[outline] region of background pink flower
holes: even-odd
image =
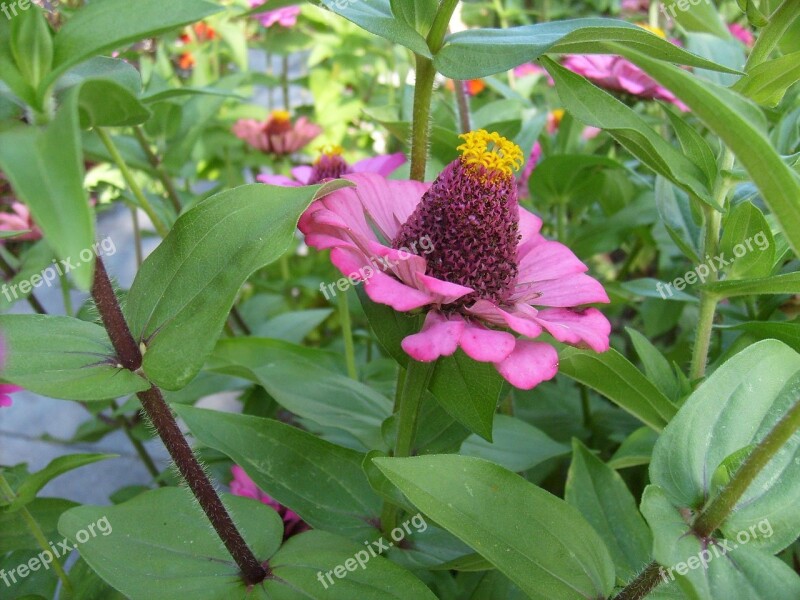
[[[261,13],[254,14],[253,18],[257,19],[266,29],[276,24],[286,28],[295,26],[300,12],[300,6],[291,6],[289,7],[281,8]],[[268,0],[249,0],[250,7],[253,8],[260,6],[268,2]]]
[[[284,540],[309,529],[309,527],[302,519],[299,515],[279,503],[270,496],[261,490],[239,465],[235,465],[230,469],[233,475],[233,479],[230,484],[231,493],[237,496],[252,498],[268,505],[278,512],[284,523]]]
[[[406,161],[405,154],[399,153],[380,155],[360,160],[350,166],[342,157],[340,148],[330,152],[323,151],[319,159],[312,165],[300,165],[291,169],[291,178],[283,175],[263,174],[256,177],[257,181],[267,184],[292,187],[316,184],[327,179],[335,179],[347,174],[354,173],[370,172],[379,174],[387,177]]]
[[[15,392],[22,391],[23,388],[15,385],[0,383],[0,407],[10,407],[13,403],[10,394]],[[2,375],[1,371],[5,364],[6,352],[5,342],[0,337],[0,375]]]
[[[19,202],[15,201],[10,204],[11,212],[0,212],[0,231],[29,231],[27,233],[13,237],[13,241],[33,241],[41,239],[42,233],[38,226],[34,222],[27,206]]]
[[[753,33],[743,25],[736,23],[728,25],[730,33],[748,47],[753,47],[755,40]]]
[[[273,111],[267,119],[262,122],[251,119],[242,119],[236,122],[232,129],[233,133],[253,147],[265,153],[280,155],[293,154],[307,145],[322,132],[321,128],[304,117],[300,117],[293,124],[287,111]]]

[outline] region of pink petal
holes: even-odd
[[[427,316],[423,328],[419,333],[408,336],[402,341],[401,345],[404,351],[416,360],[423,362],[431,362],[442,356],[450,356],[456,351],[460,337],[465,327],[465,323],[461,317],[457,315],[448,318],[436,311],[430,311]]]
[[[376,156],[361,160],[352,165],[352,169],[354,173],[360,173],[367,172],[376,173],[384,176],[388,176],[399,167],[406,162],[406,156],[402,153],[395,153],[393,154]]]
[[[393,240],[402,224],[407,220],[430,185],[414,181],[394,181],[373,173],[357,173],[344,177],[354,182],[357,186],[355,190],[348,190],[355,194],[366,211],[387,241]]]
[[[462,297],[473,292],[472,288],[448,282],[421,273],[416,275],[417,280],[425,290],[437,296],[441,304],[449,304]]]
[[[520,244],[518,252],[519,268],[516,286],[524,291],[525,284],[554,279],[585,272],[587,268],[567,246],[558,242],[547,240],[541,237],[537,237],[526,244]]]
[[[308,185],[312,178],[314,169],[310,166],[306,165],[298,165],[300,166],[293,167],[290,172],[295,179],[303,185]]]
[[[609,299],[602,285],[590,276],[581,273],[557,279],[531,283],[525,295],[530,297],[532,303],[539,306],[562,307],[571,307],[595,303],[608,303]]]
[[[479,300],[467,309],[468,313],[482,319],[487,322],[496,325],[509,327],[515,331],[527,337],[534,338],[541,334],[542,328],[533,318],[537,311],[531,307],[526,307],[525,305],[515,306],[513,314],[499,307],[495,304],[487,300]]]
[[[538,311],[537,320],[556,340],[571,344],[578,344],[582,342],[590,348],[598,352],[603,352],[609,349],[609,337],[611,329],[610,323],[600,311],[594,308],[589,308],[583,311],[579,311],[563,308],[553,308]]]
[[[13,402],[12,398],[8,395],[4,394],[0,394],[0,407],[8,407],[12,406]]]
[[[283,175],[267,174],[261,174],[256,177],[257,182],[266,184],[284,187],[298,187],[302,185],[301,183]]]
[[[551,379],[555,376],[558,370],[558,355],[555,349],[547,343],[518,340],[512,353],[504,360],[495,364],[496,369],[507,381],[517,388],[526,390],[531,389],[543,381]]]
[[[531,240],[537,237],[542,227],[542,220],[536,215],[521,207],[519,209],[519,229],[521,237],[519,244],[520,247],[524,246]]]
[[[460,346],[468,356],[479,362],[500,362],[509,356],[515,347],[516,340],[513,335],[507,332],[489,329],[474,323],[468,322],[459,342]]]
[[[394,278],[376,270],[375,273],[365,281],[365,292],[373,301],[390,306],[398,311],[405,312],[419,308],[432,303],[434,299],[431,295],[408,286]]]

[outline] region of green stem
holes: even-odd
[[[119,169],[127,185],[141,207],[149,217],[155,228],[161,237],[166,237],[169,230],[157,214],[139,186],[125,161],[114,144],[112,139],[103,128],[96,128],[95,131],[110,154],[113,160]]]
[[[162,184],[173,207],[178,215],[181,211],[181,203],[180,198],[168,173],[163,169],[160,159],[152,150],[140,126],[133,127],[134,134],[141,148],[147,157],[148,161],[153,168]]]
[[[29,511],[24,505],[18,512],[22,518],[31,534],[41,549],[46,552],[52,555],[50,546],[41,528],[38,523]],[[71,583],[58,558],[54,556],[52,566],[62,584],[63,589],[70,598],[74,593]],[[16,494],[1,472],[0,475],[0,495],[6,502],[11,503],[16,499]]]
[[[68,279],[65,274],[59,277],[61,291],[66,315],[69,316],[73,316],[73,309],[72,300],[70,294],[70,287]]]
[[[433,90],[434,77],[436,72],[431,59],[420,55],[415,55],[416,65],[416,77],[413,107],[410,178],[419,181],[423,181],[425,177],[428,147],[430,110]],[[431,54],[435,55],[442,47],[449,22],[459,0],[442,0],[426,40]]]
[[[358,374],[356,366],[355,352],[353,339],[351,318],[348,303],[347,292],[342,292],[338,294],[338,302],[339,314],[345,346],[345,354],[348,376],[354,380],[358,380]]]
[[[143,260],[142,239],[138,213],[135,205],[130,207],[134,235],[135,253],[137,269],[141,267]]]
[[[290,97],[289,90],[288,71],[289,67],[288,62],[288,55],[283,55],[282,58],[281,86],[283,99],[283,104],[286,111],[290,111]]]
[[[394,457],[407,457],[412,455],[414,440],[416,435],[417,421],[420,406],[435,366],[435,362],[424,363],[409,359],[398,411],[398,425],[397,436],[394,453]]]
[[[454,87],[457,104],[460,126],[462,133],[466,133],[472,130],[471,124],[469,101],[465,88],[465,82],[461,80],[453,80]]]
[[[690,380],[696,380],[704,377],[708,357],[715,314],[719,297],[706,291],[700,291],[700,304],[697,329],[692,355],[690,371]],[[703,254],[711,259],[717,255],[720,235],[722,213],[715,209],[704,205],[706,227]],[[720,172],[717,179],[713,196],[717,204],[725,209],[729,192],[732,186],[732,182],[728,172],[733,168],[735,159],[734,154],[726,147],[720,162]],[[709,281],[715,281],[718,277],[716,271],[709,275]]]
[[[755,67],[767,60],[783,36],[794,21],[800,17],[800,3],[796,0],[785,0],[782,4],[777,8],[769,18],[769,22],[760,32],[756,42],[752,49],[745,66],[745,71],[749,72]]]

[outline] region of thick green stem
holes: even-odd
[[[40,526],[28,509],[24,506],[18,511],[31,534],[40,548],[52,556],[52,566],[62,584],[63,591],[70,597],[74,596],[72,585],[58,558],[52,555],[52,551],[48,542]],[[0,498],[11,504],[16,498],[16,494],[1,472],[0,474]]]
[[[745,66],[745,71],[749,72],[755,67],[767,60],[783,36],[794,21],[800,17],[800,3],[796,0],[785,0],[782,4],[776,9],[770,17],[769,22],[760,32],[756,42],[752,49]]]
[[[430,112],[434,78],[436,73],[431,59],[420,55],[415,55],[416,65],[416,75],[411,132],[412,136],[410,178],[419,181],[423,181],[425,177],[428,147]],[[427,38],[427,44],[433,56],[441,49],[450,20],[459,0],[442,0]]]
[[[96,127],[95,131],[110,154],[113,160],[119,169],[126,183],[136,199],[139,205],[146,213],[161,237],[166,237],[169,230],[157,214],[139,186],[125,161],[114,144],[112,139],[104,129]]]
[[[352,326],[348,302],[347,293],[343,292],[338,294],[338,300],[339,316],[341,324],[345,348],[345,356],[348,376],[354,380],[358,380],[358,376],[355,357],[355,353],[352,330]]]

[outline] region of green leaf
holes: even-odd
[[[9,512],[15,512],[34,501],[39,491],[50,481],[67,472],[95,462],[117,457],[113,454],[70,454],[53,459],[47,466],[26,478],[16,491],[16,497],[14,501],[3,509]]]
[[[560,351],[559,372],[592,388],[657,431],[661,430],[677,412],[677,408],[654,384],[623,356],[614,349],[601,353],[569,347]]]
[[[746,531],[749,543],[741,544],[731,537],[728,541],[711,544],[692,535],[682,513],[671,504],[661,488],[652,484],[645,489],[642,504],[642,512],[650,525],[654,535],[653,556],[663,566],[660,575],[664,582],[677,581],[688,597],[711,600],[718,598],[729,600],[792,600],[800,596],[800,578],[782,561],[757,548],[750,531]]]
[[[681,99],[704,124],[721,138],[724,143],[732,150],[743,165],[760,191],[765,202],[778,220],[781,228],[795,253],[800,253],[800,178],[784,162],[763,133],[763,114],[750,103],[732,91],[707,81],[700,80],[683,70],[652,59],[632,50],[618,46],[620,52],[642,68]]]
[[[53,69],[46,82],[51,83],[62,73],[71,67],[90,58],[148,37],[154,37],[187,24],[195,22],[220,11],[221,7],[204,0],[172,0],[166,4],[158,0],[138,0],[134,3],[124,0],[99,0],[83,7],[61,28],[55,38]]]
[[[473,79],[505,71],[525,62],[531,61],[546,53],[608,53],[612,42],[618,42],[665,61],[726,72],[736,72],[695,55],[640,27],[620,20],[600,18],[584,18],[564,21],[558,21],[501,29],[472,29],[455,33],[446,38],[444,47],[438,52],[434,60],[435,68],[447,77],[455,79]]]
[[[281,256],[291,242],[300,215],[312,200],[350,184],[341,180],[318,186],[291,188],[252,184],[222,192],[202,201],[181,215],[165,239],[145,261],[138,273],[127,297],[126,314],[135,339],[146,346],[142,368],[151,381],[168,390],[179,390],[194,377],[211,352],[241,285],[251,273]]]
[[[772,270],[774,260],[775,246],[773,237],[769,225],[760,210],[750,202],[742,202],[731,211],[724,222],[724,229],[720,245],[720,255],[725,254],[731,263],[727,270],[728,279],[756,278],[767,276]]]
[[[419,55],[431,58],[431,54],[424,36],[419,33],[405,18],[411,12],[405,8],[399,18],[392,11],[392,3],[388,0],[359,0],[355,2],[341,2],[341,0],[320,0],[321,4],[332,12],[352,22],[365,30],[409,49]],[[416,2],[420,0],[403,0],[404,4],[410,1]]]
[[[800,352],[800,322],[753,322],[741,323],[730,327],[730,328],[744,331],[761,339],[766,339],[770,338],[778,340],[786,344],[798,352]]]
[[[408,25],[419,33],[424,37],[426,37],[432,25],[437,12],[437,4],[428,0],[390,0],[390,5],[392,13],[396,19]]]
[[[737,82],[733,89],[760,104],[771,107],[777,106],[782,100],[787,91],[800,80],[800,51],[798,51],[769,61],[756,66]]]
[[[625,328],[644,367],[647,378],[651,380],[667,398],[674,400],[678,397],[680,386],[670,365],[666,358],[649,340],[636,330],[628,327]]]
[[[429,384],[429,388],[440,404],[451,416],[468,429],[490,442],[492,441],[492,424],[496,407],[505,384],[502,378],[492,364],[477,362],[471,359],[460,349],[451,356],[439,358]]]
[[[672,503],[679,507],[701,508],[711,498],[713,474],[730,456],[746,447],[759,442],[797,399],[800,391],[800,354],[774,339],[754,343],[723,364],[689,397],[677,415],[665,429],[655,447],[650,468],[650,480],[662,488]],[[751,484],[721,528],[729,537],[768,516],[775,535],[749,542],[773,550],[780,550],[800,535],[800,513],[795,508],[800,492],[800,436],[796,436],[768,464]]]
[[[709,144],[698,131],[687,123],[674,107],[662,103],[662,108],[666,113],[681,145],[682,150],[689,160],[698,165],[705,176],[705,181],[709,186],[716,180],[717,172],[717,164],[714,152]]]
[[[713,3],[708,1],[689,2],[678,0],[663,0],[662,10],[671,17],[687,31],[707,32],[728,39],[730,35]]]
[[[552,600],[608,597],[614,585],[614,567],[603,541],[575,509],[560,499],[503,468],[481,459],[450,455],[435,455],[415,458],[378,458],[373,461],[386,475],[423,513],[472,547],[508,577],[532,599]]]
[[[0,530],[3,534],[0,538],[0,555],[19,550],[33,551],[40,550],[40,546],[29,530],[25,521],[18,514],[0,510]],[[46,539],[55,541],[58,535],[57,524],[60,517],[64,512],[79,505],[73,501],[57,498],[37,498],[26,507],[41,529]]]
[[[800,271],[756,279],[728,280],[711,283],[704,286],[707,291],[713,293],[721,298],[727,298],[739,296],[766,294],[800,294]]]
[[[40,7],[33,5],[11,20],[11,49],[20,72],[31,86],[37,87],[50,70],[53,58],[53,43],[49,26]]]
[[[618,579],[625,582],[632,580],[638,573],[642,565],[648,563],[652,541],[650,532],[636,505],[635,499],[618,473],[605,464],[578,440],[573,438],[573,459],[568,473],[565,491],[565,500],[580,511],[604,541],[614,562]]]
[[[30,209],[32,216],[43,232],[45,238],[60,259],[70,261],[77,266],[71,273],[79,288],[89,289],[92,279],[94,260],[84,263],[80,251],[91,251],[94,241],[94,222],[86,193],[83,188],[84,173],[77,111],[73,103],[77,99],[73,94],[59,110],[53,120],[46,128],[16,127],[0,133],[0,168],[11,183],[17,195]]]
[[[695,218],[695,206],[699,207],[699,203],[693,203],[685,192],[675,186],[662,176],[656,176],[655,189],[655,202],[659,214],[669,235],[682,252],[694,263],[700,263],[702,227],[702,217]],[[688,301],[695,301],[694,297],[679,291],[677,292]],[[714,173],[716,173],[716,161],[714,161]],[[625,282],[625,286],[632,282]]]
[[[9,350],[6,364],[2,374],[3,379],[36,393],[56,398],[83,401],[96,401],[107,400],[149,389],[150,385],[146,380],[132,372],[116,366],[117,361],[109,339],[104,329],[98,325],[69,317],[42,315],[22,315],[0,315],[0,327]]]
[[[236,565],[187,489],[169,487],[146,492],[123,504],[115,506],[81,506],[68,511],[59,519],[59,531],[80,549],[81,556],[104,580],[133,600],[157,598],[191,598],[203,600],[246,596],[248,591]],[[280,546],[284,525],[277,512],[265,505],[248,498],[225,495],[223,499],[249,546],[260,560],[267,561]]]
[[[604,129],[630,152],[658,174],[668,179],[688,192],[697,196],[712,207],[716,205],[711,197],[705,175],[696,165],[669,143],[646,122],[644,118],[610,94],[593,85],[583,77],[548,59],[543,59],[543,63],[553,78],[562,104],[568,112],[586,125]]]
[[[313,527],[341,534],[359,541],[374,536],[376,530],[368,523],[377,521],[380,508],[379,498],[371,488],[361,466],[364,455],[322,440],[308,433],[282,423],[268,419],[197,409],[183,405],[174,405],[174,409],[187,424],[195,437],[206,445],[226,454],[244,469],[257,485],[276,500],[296,512]]]
[[[507,415],[497,414],[494,419],[492,444],[474,433],[462,443],[460,454],[486,459],[514,472],[521,472],[532,468],[552,458],[562,456],[570,452],[568,447],[553,440],[540,430],[524,421]]]
[[[112,81],[106,80],[88,80],[81,83],[78,104],[80,115],[80,124],[82,128],[106,126],[126,126],[135,125],[145,122],[151,114],[128,89]]]
[[[608,462],[608,466],[614,469],[619,469],[648,464],[650,463],[653,449],[658,437],[658,433],[647,427],[643,427],[638,429],[626,438]]]
[[[602,156],[574,154],[560,154],[548,157],[537,164],[529,182],[529,186],[536,198],[546,202],[554,204],[558,203],[571,205],[591,195],[597,188],[597,180],[593,176],[608,169],[624,169],[624,165],[612,159]]]
[[[384,351],[403,367],[408,363],[409,357],[401,347],[401,343],[404,338],[419,331],[421,327],[421,320],[419,316],[399,312],[386,305],[374,302],[367,296],[361,285],[357,290],[360,302],[375,335]]]

